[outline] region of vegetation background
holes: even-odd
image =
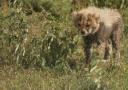
[[[68,0],[0,0],[0,60],[0,90],[128,90],[128,31],[128,0],[74,0],[72,1]],[[97,51],[96,49],[92,58],[92,68],[90,73],[86,71],[82,68],[84,57],[82,44],[83,44],[82,40],[80,36],[72,23],[72,19],[71,15],[72,11],[87,7],[89,5],[93,5],[99,7],[105,7],[114,8],[118,9],[123,17],[125,29],[124,29],[121,42],[121,67],[115,67],[113,63],[109,65],[103,63],[99,61],[102,60],[101,55],[97,55]],[[111,59],[113,61],[114,61],[113,57]]]

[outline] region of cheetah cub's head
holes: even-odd
[[[99,16],[97,16],[94,14],[88,13],[88,14],[76,12],[73,12],[73,16],[75,27],[78,28],[79,32],[84,36],[85,36],[96,33],[98,31],[100,24],[100,20]]]

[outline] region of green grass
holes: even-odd
[[[40,70],[30,69],[25,70],[20,68],[19,69],[14,67],[8,67],[2,68],[1,72],[0,73],[0,89],[3,90],[127,90],[128,88],[127,83],[128,85],[128,76],[127,78],[128,72],[128,66],[123,64],[124,65],[120,68],[118,67],[111,69],[106,69],[106,67],[102,66],[100,62],[100,66],[96,66],[98,67],[93,71],[89,73],[84,70],[80,69],[78,70],[80,71],[73,70],[70,72],[66,73],[62,73],[58,71],[49,69]]]
[[[128,12],[127,4],[128,6],[127,0],[123,0],[126,2],[121,4],[119,0],[113,1],[113,0],[102,2],[102,0],[89,0],[85,3],[80,3],[80,6],[76,4],[75,6],[70,4],[69,0],[50,0],[52,1],[46,0],[16,0],[16,2],[9,3],[9,7],[4,9],[7,12],[0,12],[0,90],[128,90],[128,54],[127,56],[128,50],[128,39],[127,41],[128,35]],[[83,62],[84,58],[83,49],[82,45],[83,43],[81,38],[77,31],[74,27],[72,22],[71,13],[72,10],[76,10],[85,7],[86,3],[90,5],[95,5],[101,7],[105,7],[103,6],[118,8],[120,12],[123,17],[125,28],[122,36],[121,43],[121,66],[107,65],[106,63],[100,62],[102,56],[97,56],[95,52],[92,58],[92,62],[91,63],[92,67],[91,72],[87,72],[82,66],[85,64]],[[114,60],[113,58],[110,60]]]

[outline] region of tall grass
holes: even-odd
[[[13,12],[15,14],[7,18],[5,18],[2,16],[0,16],[4,18],[0,20],[1,34],[1,54],[2,62],[5,62],[9,64],[13,64],[22,65],[26,68],[30,66],[31,67],[35,66],[40,67],[48,66],[52,67],[58,65],[62,67],[64,66],[68,66],[67,61],[77,58],[79,60],[83,59],[83,54],[79,52],[78,47],[81,47],[80,45],[81,40],[75,29],[72,24],[70,16],[71,4],[69,1],[66,0],[62,1],[64,2],[55,0],[56,1],[40,0],[39,1],[33,0],[21,0],[23,1],[17,0],[13,2],[10,3],[13,4],[14,9]],[[118,7],[119,0],[115,1],[113,4],[112,1],[104,1],[106,2],[100,1],[93,0],[95,1],[93,1],[89,0],[90,4],[93,4],[99,6],[109,6],[109,2],[112,7],[115,5]],[[26,10],[30,10],[28,9],[32,10],[32,15],[28,17],[28,14],[26,14]],[[123,7],[127,6],[127,1],[124,1]],[[80,54],[79,58],[75,53]],[[123,10],[126,15],[128,13],[124,10]],[[127,19],[127,15],[123,18]],[[38,11],[41,13],[34,13]],[[80,49],[82,53],[82,48]],[[74,52],[75,56],[73,54]]]
[[[80,1],[74,4],[67,0],[9,0],[9,2],[6,2],[7,7],[2,9],[7,11],[6,15],[3,14],[3,12],[0,12],[0,71],[1,69],[0,78],[0,90],[2,86],[2,90],[11,89],[21,90],[26,89],[30,90],[36,89],[43,90],[41,89],[47,90],[51,89],[56,90],[116,90],[127,90],[127,84],[128,84],[127,80],[128,70],[127,63],[128,54],[127,56],[128,50],[128,40],[127,42],[128,34],[128,15],[127,8],[128,4],[127,0],[104,0],[106,1],[100,0],[77,0]],[[93,55],[92,60],[92,71],[89,73],[85,71],[82,67],[84,59],[83,49],[82,45],[83,43],[81,38],[77,31],[72,23],[71,11],[83,8],[89,5],[94,5],[100,7],[106,7],[117,8],[120,12],[124,19],[125,29],[122,36],[121,53],[121,59],[123,63],[121,67],[116,68],[113,65],[109,67],[105,65],[98,61],[100,56]]]

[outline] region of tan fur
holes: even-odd
[[[99,17],[99,21],[104,23],[106,27],[112,27],[113,24],[118,22],[118,19],[122,18],[121,17],[121,16],[116,9],[112,9],[104,8],[102,9],[94,7],[90,6],[92,7],[89,7],[85,9],[83,9],[77,12],[73,12],[74,19],[75,21],[74,20],[75,24],[79,22],[79,20],[77,18],[81,15],[86,18],[88,15],[95,15],[96,19],[97,18]],[[78,26],[77,28],[79,28]]]
[[[88,7],[85,9],[81,9],[83,10],[73,12],[74,23],[76,27],[79,31],[83,37],[85,44],[86,63],[89,64],[91,60],[90,57],[91,55],[90,50],[92,46],[93,43],[97,43],[99,45],[103,44],[101,43],[106,43],[105,46],[105,51],[104,59],[108,59],[110,52],[109,54],[110,47],[109,49],[109,44],[112,43],[112,46],[115,50],[115,57],[119,59],[119,52],[120,42],[121,34],[123,29],[123,25],[122,18],[118,11],[116,9],[102,8],[93,7],[91,6],[92,7]]]

